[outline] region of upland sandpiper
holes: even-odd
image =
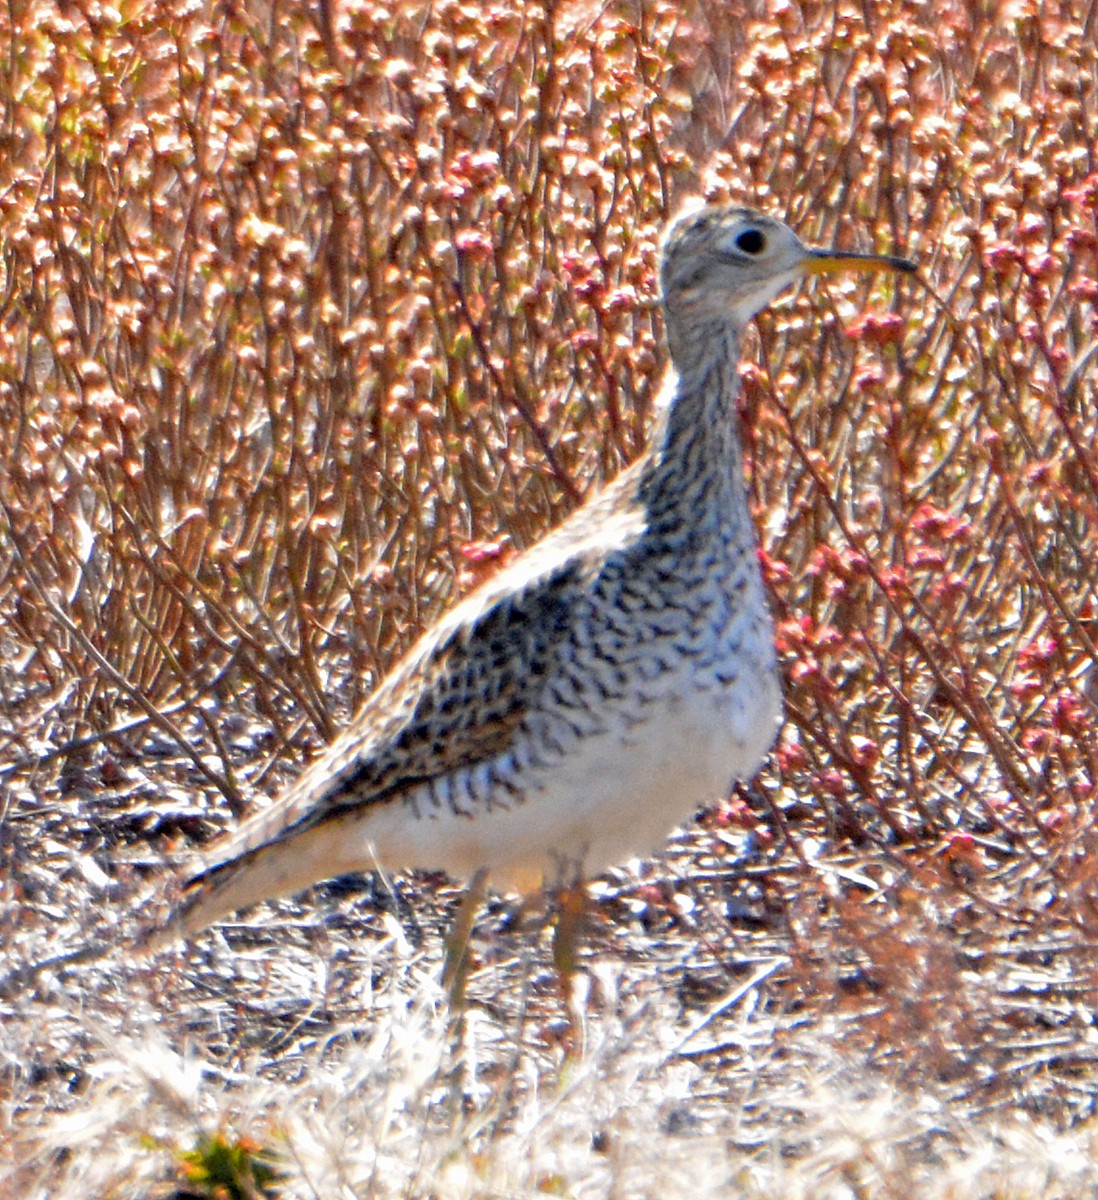
[[[774,739],[781,714],[779,675],[745,487],[736,411],[740,335],[748,319],[803,276],[845,268],[913,271],[907,259],[807,248],[785,224],[746,208],[710,206],[690,211],[670,224],[661,249],[660,280],[671,361],[650,446],[644,456],[557,528],[452,609],[420,639],[373,694],[349,727],[280,797],[213,848],[192,877],[173,915],[148,943],[159,944],[175,932],[187,936],[239,909],[348,871],[438,868],[456,878],[488,878],[501,888],[573,887],[605,867],[660,848],[670,831],[759,767]]]

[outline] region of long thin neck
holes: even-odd
[[[726,320],[691,324],[688,330],[668,323],[674,370],[668,383],[671,393],[653,435],[651,458],[640,485],[651,528],[676,537],[692,529],[711,534],[718,530],[725,536],[753,537],[743,482],[743,468],[736,407],[738,388],[738,330]]]

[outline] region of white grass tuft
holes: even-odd
[[[1065,1135],[1018,1116],[963,1122],[944,1094],[900,1092],[866,1069],[845,1061],[811,1032],[776,1034],[764,1045],[758,1018],[746,1015],[737,1034],[755,1057],[761,1087],[726,1091],[715,1104],[706,1055],[689,1056],[659,1028],[654,999],[628,999],[644,991],[608,969],[598,972],[591,991],[616,1002],[587,1014],[588,1053],[564,1066],[476,1004],[467,1014],[460,1039],[452,1032],[432,976],[406,947],[388,940],[398,964],[362,1022],[337,1024],[285,1064],[257,1050],[229,1065],[215,1061],[192,1039],[181,1050],[154,1005],[144,1000],[127,1014],[135,1032],[120,1032],[118,1021],[52,1004],[53,1018],[81,1041],[85,1058],[78,1091],[60,1112],[36,1104],[29,1085],[9,1103],[7,1119],[16,1136],[0,1195],[143,1198],[173,1178],[177,1160],[205,1134],[247,1139],[278,1154],[283,1197],[397,1200],[416,1195],[448,1200],[556,1195],[580,1197],[778,1200],[1041,1200],[1098,1195],[1098,1145],[1089,1125]],[[5,1036],[8,1062],[20,1059],[20,1046]]]

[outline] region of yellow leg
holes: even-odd
[[[470,942],[473,925],[485,895],[487,880],[487,869],[481,868],[473,877],[463,896],[445,942],[445,957],[441,984],[447,994],[451,1012],[460,1013],[465,1007],[465,992],[470,966]]]
[[[586,888],[582,883],[577,883],[558,891],[556,899],[556,916],[552,941],[552,950],[558,985],[565,1007],[571,1035],[568,1051],[570,1056],[581,1054],[584,1042],[582,1014],[577,1008],[573,985],[577,967],[578,945],[584,931],[589,900]]]

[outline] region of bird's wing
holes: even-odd
[[[346,730],[269,807],[249,818],[231,835],[214,845],[202,860],[198,875],[203,876],[264,845],[293,836],[348,811],[386,802],[432,779],[492,758],[505,749],[513,732],[544,684],[549,659],[566,633],[573,596],[582,585],[583,563],[573,560],[518,592],[507,592],[486,606],[476,592],[419,641],[376,690]]]
[[[156,950],[181,933],[192,934],[226,914],[270,896],[297,890],[323,876],[330,856],[317,853],[323,826],[332,823],[334,837],[342,837],[341,824],[355,811],[394,801],[430,780],[492,759],[508,747],[514,730],[535,704],[552,673],[558,647],[569,636],[584,595],[604,568],[644,533],[645,517],[637,498],[639,474],[637,464],[570,519],[446,614],[390,673],[343,734],[270,805],[213,846],[194,869],[180,901],[164,923],[141,934],[133,945],[140,953]]]
[[[622,550],[643,530],[643,513],[621,498],[636,492],[637,472],[635,465],[580,511],[447,613],[408,653],[369,698],[349,727],[268,807],[209,849],[195,875],[199,878],[268,843],[294,835],[351,809],[386,802],[437,776],[493,758],[508,746],[509,738],[545,684],[545,671],[559,642],[566,636],[575,602],[611,550]]]
[[[165,920],[140,932],[132,947],[139,953],[154,952],[182,935],[190,936],[229,913],[260,900],[295,891],[330,874],[331,848],[325,849],[323,826],[329,825],[336,842],[347,835],[341,824],[355,811],[394,801],[431,779],[491,759],[502,751],[545,683],[550,657],[567,630],[576,591],[584,586],[585,562],[574,557],[516,590],[484,595],[484,588],[459,605],[419,641],[370,698],[349,727],[275,801],[218,842],[194,864],[182,895]]]

